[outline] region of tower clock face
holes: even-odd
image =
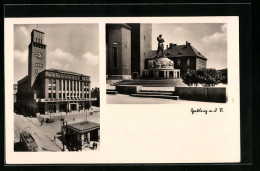
[[[34,55],[36,55],[36,57],[40,59],[41,57],[42,59],[42,53],[40,52],[38,52]]]

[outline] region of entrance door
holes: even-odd
[[[154,77],[153,71],[149,71],[149,77]]]
[[[132,79],[136,79],[138,76],[138,72],[133,72],[132,75]]]
[[[76,104],[71,104],[71,111],[73,111],[77,110],[77,108]]]
[[[164,71],[159,71],[159,77],[162,78],[164,77]]]
[[[173,71],[170,71],[169,73],[169,77],[172,78],[173,78]]]
[[[90,132],[90,141],[98,141],[98,130],[94,130]]]
[[[49,108],[49,113],[56,113],[56,105],[51,105],[50,103]]]
[[[67,110],[67,105],[65,104],[60,104],[60,111],[62,112],[66,112]]]

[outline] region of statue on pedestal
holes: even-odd
[[[164,41],[164,38],[163,40],[161,33],[157,38],[158,43],[157,56],[158,58],[159,56],[158,55],[161,50],[162,53],[163,58],[164,56],[164,51],[163,53],[164,47],[164,43],[163,45]]]

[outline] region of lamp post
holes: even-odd
[[[88,109],[86,111],[86,121],[87,121]]]

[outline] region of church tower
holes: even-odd
[[[44,43],[44,32],[43,32],[33,29],[31,33],[31,41],[29,45],[28,65],[28,75],[30,83],[31,88],[32,87],[36,78],[38,74],[46,69],[46,46]]]

